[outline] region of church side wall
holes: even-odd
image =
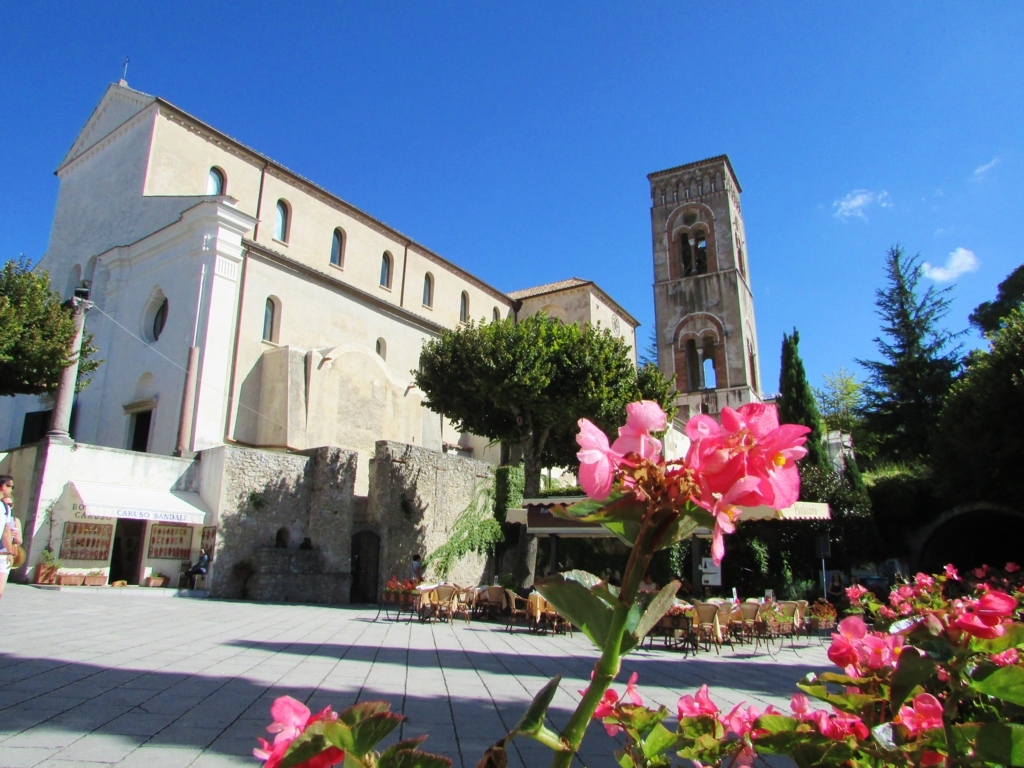
[[[418,554],[425,558],[446,540],[456,520],[471,502],[479,489],[493,483],[493,467],[483,462],[393,442],[381,441],[377,443],[373,464],[368,505],[371,525],[378,529],[381,540],[379,573],[381,584],[393,574],[403,579],[408,577],[413,555]],[[483,555],[471,554],[455,565],[448,577],[450,581],[466,586],[480,584],[486,577],[486,559]],[[429,566],[424,575],[428,581],[442,576]]]

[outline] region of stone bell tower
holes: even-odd
[[[650,174],[654,275],[655,317],[659,365],[664,375],[676,377],[678,420],[684,421],[698,412],[716,415],[724,408],[762,401],[754,308],[739,197],[741,188],[727,156],[722,155]]]

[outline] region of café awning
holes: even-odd
[[[198,493],[194,493],[80,481],[76,480],[69,483],[80,499],[85,515],[95,517],[111,517],[162,522],[203,525],[210,513]]]
[[[579,522],[555,516],[550,511],[551,507],[562,504],[572,504],[582,497],[563,497],[565,498],[525,499],[523,508],[507,510],[506,522],[526,524],[529,534],[540,536],[558,535],[564,537],[606,537],[615,535],[599,524]],[[738,520],[743,521],[776,519],[781,520],[831,520],[829,507],[826,503],[799,502],[781,511],[765,506],[744,509]],[[710,537],[711,533],[708,529],[698,529],[695,534],[699,537]]]

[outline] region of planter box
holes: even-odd
[[[160,588],[165,587],[169,584],[169,577],[162,577],[148,576],[145,581],[147,587],[156,587]]]
[[[58,568],[53,566],[36,565],[34,583],[39,584],[57,584]]]
[[[58,577],[59,584],[62,586],[80,586],[84,584],[85,576],[81,574],[59,574]]]
[[[107,582],[107,575],[86,575],[84,578],[84,585],[93,587],[100,586],[106,586]]]

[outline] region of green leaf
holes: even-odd
[[[553,678],[537,693],[513,731],[528,734],[538,731],[544,724],[547,710],[556,693],[562,676],[558,675]]]
[[[1024,707],[1024,667],[1016,666],[1005,666],[997,669],[983,679],[971,681],[971,685],[974,690]]]
[[[550,508],[551,513],[562,518],[585,522],[598,522],[631,520],[637,522],[641,520],[647,509],[646,503],[638,501],[631,491],[616,490],[612,492],[607,499],[600,501],[587,499],[568,506],[562,505],[555,505]]]
[[[591,592],[613,608],[617,607],[620,603],[619,597],[620,593],[620,588],[611,585],[603,583],[594,587]]]
[[[323,731],[324,722],[318,722],[311,725],[301,734],[292,741],[280,762],[280,768],[292,768],[308,761],[330,748],[332,744],[325,738]]]
[[[980,728],[975,745],[977,756],[987,761],[1013,766],[1024,766],[1024,725],[1005,723],[986,723]]]
[[[638,603],[634,603],[629,609],[627,613],[622,638],[620,645],[620,654],[624,655],[638,645],[639,641],[634,633],[641,620],[641,608]]]
[[[676,593],[680,586],[680,581],[672,581],[660,590],[656,596],[652,599],[633,632],[638,645],[646,635],[665,614],[674,603]]]
[[[599,649],[603,648],[609,631],[613,613],[613,609],[578,582],[566,579],[557,574],[535,582],[535,586],[542,596],[554,606],[558,613],[583,631]]]
[[[594,587],[602,583],[602,579],[595,575],[586,571],[580,570],[570,570],[561,574],[567,580],[575,581],[579,583],[589,590],[593,590]]]
[[[899,656],[896,669],[892,676],[889,701],[892,712],[896,712],[915,688],[930,679],[935,673],[936,665],[934,660],[921,654],[914,647],[908,647],[903,649]]]
[[[825,685],[811,685],[798,682],[797,687],[814,697],[831,704],[846,713],[859,715],[861,710],[866,706],[882,700],[877,697],[863,694],[840,694],[829,691]]]
[[[871,729],[871,733],[876,742],[884,749],[888,751],[895,751],[898,747],[895,738],[895,734],[892,722],[887,722],[878,725]]]
[[[668,731],[662,724],[657,723],[642,743],[643,754],[649,758],[660,755],[673,748],[678,739],[678,735]]]
[[[390,746],[381,754],[380,759],[384,759],[385,756],[400,750],[416,750],[427,738],[426,734],[416,737],[400,741]]]
[[[777,734],[795,731],[801,721],[789,716],[783,715],[761,715],[756,722],[756,728],[766,730],[770,734]]]
[[[347,725],[352,726],[367,718],[381,713],[390,712],[390,704],[385,701],[369,701],[358,703],[347,708],[338,714],[338,719]]]
[[[641,523],[634,521],[608,521],[600,523],[630,548],[633,546],[640,531]]]
[[[350,726],[340,720],[336,721],[324,721],[314,724],[319,727],[327,741],[332,745],[337,747],[342,750],[347,752],[352,750],[353,742],[352,730]]]
[[[690,516],[689,511],[685,515],[681,515],[676,518],[667,529],[655,548],[656,551],[668,548],[678,542],[691,537],[698,528],[702,526],[702,523]],[[711,519],[710,527],[713,528],[714,524],[713,519]]]
[[[970,644],[971,651],[989,654],[999,653],[1014,647],[1024,647],[1024,623],[1013,623],[1006,626],[1006,631],[1001,637],[985,640],[973,638]]]
[[[389,712],[381,712],[364,719],[359,722],[351,729],[352,741],[351,751],[359,757],[363,757],[369,752],[405,719],[403,716]]]

